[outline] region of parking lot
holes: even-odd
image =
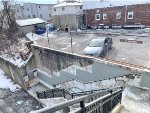
[[[36,44],[42,46],[69,52],[74,53],[83,54],[83,52],[84,48],[88,45],[93,38],[101,37],[104,36],[108,36],[112,37],[113,41],[113,45],[111,50],[109,50],[105,57],[106,58],[113,60],[128,62],[128,63],[135,64],[147,67],[150,67],[150,33],[145,33],[143,29],[135,30],[127,30],[119,29],[113,30],[109,29],[107,30],[87,31],[75,33],[70,33],[73,35],[71,35],[68,33],[63,32],[55,33],[49,33],[49,38],[44,38],[40,39],[35,42]],[[120,39],[125,40],[127,40],[123,42],[121,42]],[[71,38],[72,40],[72,46],[71,43]],[[137,42],[141,42],[142,43],[137,43]]]

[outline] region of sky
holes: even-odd
[[[57,3],[57,0],[13,0],[11,1],[16,1],[20,3],[32,2],[33,3],[39,3],[44,4],[45,3],[46,4]],[[131,0],[105,0],[108,1],[133,1]],[[147,0],[135,0],[138,1],[149,1]],[[61,1],[65,1],[63,0],[58,0]],[[97,0],[95,1],[99,1],[101,0]],[[92,1],[94,0],[89,0]],[[78,1],[80,1],[78,0],[76,0]],[[0,0],[1,1],[3,0]],[[83,0],[80,0],[81,1]]]
[[[48,4],[57,3],[57,0],[14,0],[22,3],[27,2],[38,3],[45,4],[43,3]],[[59,0],[62,1],[64,0]]]
[[[31,2],[31,3],[40,3],[40,4],[53,4],[53,3],[57,3],[57,0],[11,0],[11,1],[17,1],[17,3],[27,3],[27,2]],[[105,0],[105,1],[132,1],[132,0]],[[88,1],[100,1],[100,0],[88,0]],[[136,0],[136,1],[148,1],[148,0]],[[83,0],[76,0],[76,1],[83,1]],[[59,0],[60,2],[65,0]],[[1,2],[2,0],[0,0]],[[134,0],[133,0],[134,1]]]

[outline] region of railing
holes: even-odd
[[[64,89],[60,89],[56,88],[57,89],[53,89],[45,91],[40,92],[36,92],[38,98],[41,99],[50,98],[63,97],[69,100],[80,96],[91,94],[102,91],[102,95],[109,93],[110,90],[113,90],[111,89],[102,89],[96,90],[86,91],[75,93],[68,92],[68,91]],[[113,88],[114,91],[116,89],[119,88],[121,87],[115,87],[117,88]]]
[[[73,95],[64,89],[53,89],[49,90],[40,92],[36,92],[37,96],[39,99],[50,98],[63,97],[69,100],[73,98]]]
[[[64,110],[66,110],[64,113],[107,113],[111,112],[116,105],[120,102],[121,102],[122,95],[123,89],[120,89],[116,91],[111,90],[111,92],[109,89],[109,94],[105,95],[106,96],[100,97],[100,96],[102,92],[98,92],[93,94],[82,96],[75,99],[70,100],[56,105],[51,107],[46,107],[42,109],[35,111],[30,112],[33,113],[52,113],[63,109]],[[75,110],[74,110],[70,112],[70,110],[68,110],[67,111],[66,108],[73,105],[75,104],[79,104],[81,106]],[[95,98],[96,97],[98,98],[93,101],[93,100],[89,102],[90,101],[86,101],[92,98]]]

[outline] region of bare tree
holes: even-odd
[[[10,1],[2,0],[2,2],[1,3],[3,8],[0,13],[0,50],[3,51],[7,51],[8,55],[11,55],[12,54],[11,50],[11,46],[17,43],[18,41],[18,37],[22,36],[21,35],[21,33],[20,33],[16,23],[15,13],[15,9],[12,6]]]

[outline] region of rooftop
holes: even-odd
[[[150,3],[150,1],[148,0],[139,1],[139,0],[134,1],[130,0],[129,2],[129,0],[121,1],[106,1],[102,2],[97,0],[86,0],[84,1],[83,2],[83,8],[84,10],[89,9],[101,8],[110,7],[120,6],[129,5],[141,4]]]
[[[45,21],[38,18],[34,18],[32,19],[20,20],[16,20],[17,24],[22,27],[24,26],[28,26],[38,24],[45,23]]]
[[[81,6],[83,4],[77,1],[71,0],[67,0],[69,1],[64,1],[52,7],[54,8],[58,7],[71,6]]]

